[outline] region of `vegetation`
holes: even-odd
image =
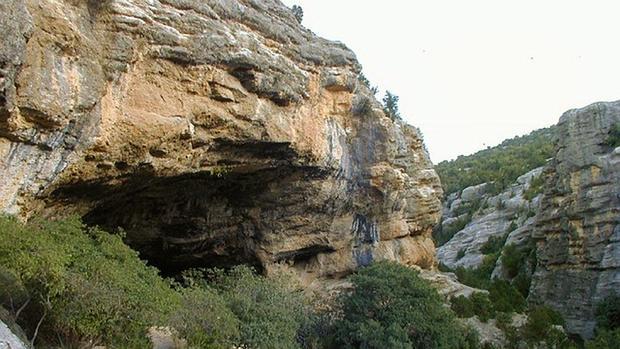
[[[353,291],[343,296],[341,316],[335,323],[336,347],[343,348],[470,348],[477,346],[477,339],[459,325],[451,311],[445,308],[439,295],[428,283],[420,278],[415,271],[396,263],[380,262],[358,271],[351,279],[354,286]]]
[[[55,222],[41,221],[23,224],[11,218],[2,217],[0,221],[0,305],[8,310],[12,320],[17,322],[34,342],[42,346],[72,346],[104,344],[111,347],[134,348],[149,347],[145,333],[150,326],[173,326],[193,347],[208,348],[229,348],[237,344],[255,348],[297,348],[297,332],[307,317],[304,297],[290,287],[284,276],[269,278],[258,276],[246,267],[235,268],[228,272],[217,270],[202,272],[193,271],[184,275],[183,282],[179,283],[159,277],[157,270],[146,265],[137,254],[123,243],[121,235],[113,235],[96,228],[85,227],[77,217]]]
[[[389,91],[386,91],[385,95],[382,100],[384,108],[384,111],[392,120],[401,119],[398,105],[399,97],[393,94]]]
[[[460,217],[454,222],[445,228],[440,224],[433,232],[433,238],[437,247],[441,246],[450,240],[458,232],[462,230],[470,223],[472,218],[470,214],[465,214]]]
[[[479,292],[475,292],[468,298],[462,295],[451,299],[451,308],[460,318],[468,318],[476,315],[482,322],[486,322],[491,318],[495,317],[496,313],[495,309],[489,298],[486,294]]]
[[[599,329],[606,330],[612,330],[620,328],[620,295],[612,294],[603,300],[597,305],[595,315],[596,313],[597,326]]]
[[[298,5],[293,5],[291,9],[296,19],[300,24],[303,20],[304,13],[302,7]]]
[[[502,235],[494,236],[490,236],[486,242],[484,243],[480,249],[481,252],[486,255],[496,253],[501,251],[505,243],[508,236],[508,232]]]
[[[547,159],[554,156],[554,140],[555,126],[534,131],[527,135],[506,140],[497,146],[488,148],[468,156],[459,156],[456,160],[440,162],[436,167],[446,194],[462,190],[467,187],[487,182],[494,182],[495,186],[494,191],[498,193],[512,183],[521,175],[537,167],[544,165]]]
[[[613,148],[620,146],[620,123],[616,123],[611,129],[607,138],[605,142],[606,145]]]
[[[531,179],[530,186],[524,191],[523,195],[524,199],[530,201],[537,196],[543,192],[544,178],[542,175],[538,175]]]
[[[553,326],[564,326],[564,321],[559,313],[548,307],[544,306],[539,306],[532,309],[531,308],[528,314],[528,319],[522,330],[523,337],[529,344],[534,344],[545,341],[549,345],[558,344],[566,339],[562,331]]]

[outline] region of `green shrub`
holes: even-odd
[[[251,348],[263,349],[276,348],[298,348],[297,334],[306,318],[306,303],[301,291],[291,289],[291,279],[282,275],[270,278],[261,277],[255,274],[251,268],[243,266],[239,266],[227,271],[217,270],[213,272],[213,285],[221,294],[231,310],[240,321],[240,336],[241,344]]]
[[[614,330],[620,327],[620,295],[614,294],[609,296],[597,304],[595,312],[596,316],[597,324],[597,328],[604,330]]]
[[[506,234],[499,235],[495,236],[490,236],[487,241],[483,244],[480,250],[483,254],[490,254],[499,252],[502,248],[503,247],[508,236],[507,232]]]
[[[605,142],[607,146],[614,148],[620,146],[620,123],[617,123],[610,129],[609,134]]]
[[[528,319],[522,330],[523,338],[529,343],[536,343],[544,341],[548,344],[552,344],[552,342],[556,342],[562,338],[553,327],[555,325],[564,326],[564,321],[560,314],[546,306],[538,306],[531,309],[528,314]]]
[[[444,229],[439,224],[437,228],[433,233],[433,238],[437,247],[441,246],[447,242],[458,232],[464,229],[471,221],[472,217],[468,213],[457,219],[458,220]]]
[[[228,307],[223,297],[209,287],[191,287],[180,290],[182,297],[181,304],[183,305],[171,315],[168,323],[178,331],[182,338],[185,338],[192,347],[203,348],[231,348],[239,342],[240,332],[239,333],[240,322]]]
[[[494,306],[489,299],[489,297],[486,293],[476,292],[471,295],[471,299],[475,313],[481,321],[486,323],[489,319],[495,317],[496,312],[495,311]]]
[[[507,140],[495,147],[491,147],[468,156],[460,156],[454,160],[440,162],[436,167],[446,194],[457,192],[467,187],[484,183],[494,182],[494,187],[490,194],[497,194],[523,174],[546,163],[547,159],[555,155],[554,142],[556,126],[534,131],[528,135]]]
[[[524,199],[530,201],[537,196],[543,192],[544,180],[544,176],[540,175],[533,178],[532,179],[530,183],[530,186],[524,191],[523,195]]]
[[[526,303],[525,299],[517,289],[508,282],[503,280],[493,280],[488,288],[489,292],[489,299],[493,304],[495,311],[508,313],[517,312],[523,312],[526,307]]]
[[[457,253],[456,259],[459,260],[465,256],[466,250],[467,249],[461,248],[463,249],[459,249],[459,251]]]
[[[605,330],[599,331],[594,339],[585,343],[585,349],[617,349],[620,343],[620,329],[616,328],[618,329],[612,330]]]
[[[477,288],[486,289],[489,287],[490,282],[490,278],[498,258],[498,253],[493,253],[495,254],[486,255],[483,260],[483,262],[479,268],[473,269],[469,268],[459,267],[454,271],[458,278],[460,282],[466,285]]]
[[[467,331],[459,325],[452,312],[443,306],[441,297],[437,293],[428,283],[420,278],[415,271],[395,263],[379,262],[360,270],[350,278],[354,287],[352,292],[342,295],[342,318],[335,323],[337,348],[468,348],[471,344]]]
[[[105,343],[114,346],[129,347],[146,345],[145,331],[148,326],[162,324],[166,316],[177,306],[180,299],[168,282],[159,277],[157,270],[148,266],[138,258],[137,253],[126,246],[120,236],[112,235],[95,228],[87,228],[76,218],[53,222],[39,221],[23,225],[12,218],[0,218],[0,266],[16,280],[29,302],[16,320],[32,337],[39,328],[39,339],[54,341],[59,336],[76,343],[81,342]]]
[[[507,276],[512,279],[517,276],[521,268],[525,266],[525,261],[527,254],[519,249],[515,244],[510,244],[505,246],[502,253],[502,257],[501,262],[503,267],[506,272]]]
[[[469,318],[475,315],[473,302],[467,297],[461,295],[451,299],[451,308],[459,318]]]

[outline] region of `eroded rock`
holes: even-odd
[[[292,265],[305,280],[342,275],[377,259],[389,259],[430,268],[435,262],[431,230],[439,218],[441,188],[417,129],[386,117],[369,89],[357,80],[361,68],[353,53],[342,44],[319,38],[299,25],[290,10],[277,1],[118,0],[98,1],[39,1],[11,0],[0,3],[3,34],[0,39],[3,86],[0,110],[0,173],[5,180],[0,185],[0,210],[22,216],[80,214],[87,222],[113,229],[120,226],[127,232],[127,241],[153,263],[170,272],[193,266],[228,266],[240,263],[253,264],[267,272],[276,262]]]
[[[563,115],[559,123],[559,143],[556,158],[544,171],[546,189],[532,236],[537,244],[538,265],[534,275],[529,300],[534,303],[544,303],[550,305],[565,317],[567,331],[588,338],[592,336],[595,324],[594,315],[595,304],[620,288],[620,152],[605,144],[609,130],[620,122],[620,102],[596,103],[581,109],[571,110]]]

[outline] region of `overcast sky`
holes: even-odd
[[[320,36],[343,42],[355,52],[372,84],[391,91],[400,97],[401,114],[410,123],[421,128],[433,161],[437,162],[473,152],[511,137],[554,124],[565,110],[584,106],[596,101],[620,100],[620,1],[574,0],[466,0],[387,0],[377,1],[355,0],[284,0],[287,5],[300,4],[305,12],[303,24]]]

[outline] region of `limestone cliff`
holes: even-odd
[[[353,53],[342,44],[321,39],[299,24],[289,9],[276,0],[116,0],[94,1],[60,0],[5,0],[0,3],[0,176],[0,211],[23,216],[81,214],[88,223],[126,230],[128,242],[156,265],[172,271],[191,266],[224,266],[247,262],[268,270],[276,262],[292,264],[307,280],[340,275],[376,259],[386,258],[430,268],[435,263],[431,229],[439,219],[441,188],[418,131],[413,127],[386,117],[368,87],[358,82],[360,67]]]
[[[558,136],[559,142],[556,157],[543,173],[545,177],[545,191],[532,235],[537,244],[538,263],[530,291],[530,301],[537,303],[545,302],[562,313],[565,318],[568,332],[579,334],[587,338],[591,336],[595,325],[594,316],[594,305],[609,294],[620,290],[620,148],[613,149],[605,142],[612,127],[620,123],[620,102],[607,103],[597,103],[581,109],[568,111],[562,116],[558,125]]]
[[[481,250],[490,238],[500,239],[505,238],[505,244],[525,245],[524,241],[529,239],[535,215],[538,211],[540,203],[540,194],[529,194],[533,197],[527,197],[526,193],[531,187],[533,179],[541,175],[542,168],[537,168],[519,177],[516,182],[511,185],[499,194],[491,192],[492,184],[486,183],[466,188],[460,192],[450,194],[444,204],[442,224],[442,230],[459,229],[448,242],[437,248],[437,255],[439,262],[450,268],[462,267],[469,268],[478,268],[483,262],[485,255]],[[459,224],[463,225],[463,220],[468,220],[461,230]],[[502,264],[498,263],[498,274]]]

